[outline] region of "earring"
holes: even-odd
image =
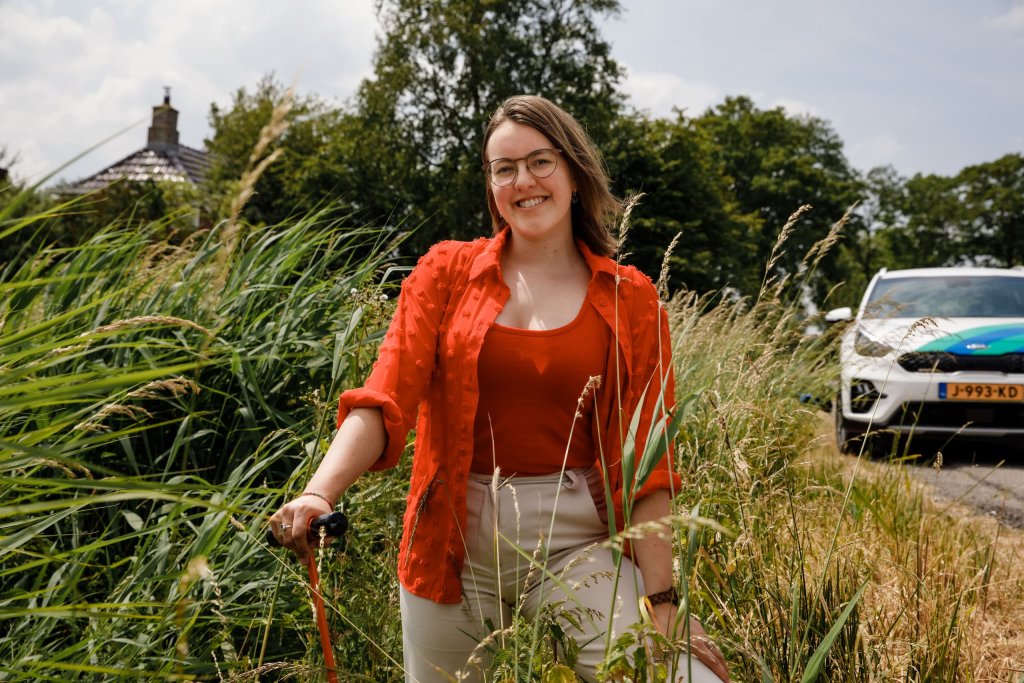
[[[578,191],[573,191],[571,199],[571,203],[575,205],[579,203]]]

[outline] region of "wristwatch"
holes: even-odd
[[[678,606],[680,601],[679,595],[675,587],[673,587],[667,590],[647,595],[646,598],[652,606],[668,602],[671,602],[673,605]]]

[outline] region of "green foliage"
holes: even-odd
[[[782,108],[759,110],[748,97],[731,97],[694,120],[694,125],[709,135],[714,142],[725,180],[730,188],[740,214],[747,217],[751,228],[745,236],[753,248],[731,283],[747,295],[755,294],[760,281],[747,279],[772,259],[778,228],[786,224],[790,215],[804,204],[816,209],[810,218],[799,222],[786,241],[785,250],[774,263],[779,275],[797,275],[803,257],[813,245],[828,234],[832,222],[858,200],[861,188],[855,173],[843,155],[842,142],[827,121],[816,117],[788,115]],[[810,279],[807,284],[820,296],[838,278],[832,254],[828,254],[822,262],[820,276]]]
[[[286,118],[287,129],[269,142],[269,152],[281,150],[280,160],[268,167],[256,182],[253,195],[247,203],[242,217],[251,225],[277,224],[296,216],[306,215],[330,203],[335,205],[351,184],[345,181],[345,158],[324,152],[350,140],[352,135],[345,125],[345,116],[313,95],[294,97]],[[261,78],[251,93],[242,87],[234,93],[230,108],[223,110],[215,104],[211,105],[209,119],[213,134],[205,143],[212,163],[203,188],[215,215],[228,215],[228,201],[237,194],[241,177],[250,161],[250,154],[260,140],[264,127],[284,98],[287,88],[278,82],[272,73]]]
[[[263,551],[261,520],[304,480],[333,424],[333,406],[320,401],[361,377],[373,350],[367,346],[390,311],[377,284],[388,243],[378,231],[346,227],[342,218],[320,212],[292,225],[258,231],[225,260],[214,230],[179,246],[157,240],[160,223],[143,230],[109,229],[74,248],[46,250],[3,277],[0,346],[0,617],[6,624],[0,646],[3,680],[107,679],[211,676],[217,671],[277,670],[273,657],[293,658],[308,631],[303,584],[288,578],[295,570]],[[353,519],[374,518],[350,539],[349,554],[393,560],[402,492],[385,479],[353,492]],[[395,632],[386,650],[359,653],[366,671],[391,671]],[[340,600],[363,627],[374,622],[373,610],[358,601]],[[356,576],[381,576],[373,562],[359,562],[349,574]],[[391,622],[377,613],[382,643]]]
[[[1008,154],[997,160],[964,168],[957,176],[958,190],[965,215],[961,230],[967,237],[963,254],[982,264],[1007,267],[1024,264],[1024,154]]]
[[[950,266],[966,264],[1005,267],[1024,264],[1024,169],[1024,154],[1008,154],[994,161],[968,167],[952,177],[919,174],[907,179],[886,167],[873,169],[866,177],[867,199],[859,210],[863,222],[855,224],[853,234],[841,245],[839,270],[850,286],[840,295],[843,303],[853,305],[871,277],[882,266],[890,269],[903,268]]]
[[[863,200],[856,209],[860,220],[849,227],[841,238],[836,251],[837,266],[845,283],[829,303],[829,307],[847,306],[856,307],[870,280],[881,267],[894,267],[889,259],[890,250],[885,230],[891,226],[896,227],[900,218],[899,208],[903,202],[903,186],[895,169],[891,167],[878,167],[870,171],[864,178],[865,191]]]
[[[716,290],[728,285],[751,284],[757,276],[744,270],[754,259],[754,245],[749,236],[760,224],[740,212],[729,187],[713,139],[680,112],[674,119],[651,119],[635,113],[619,116],[603,149],[615,189],[620,196],[644,194],[632,212],[627,260],[647,273],[659,273],[668,246],[680,234],[680,240],[671,255],[669,275],[673,283],[701,293]]]
[[[354,115],[364,123],[358,128],[362,159],[368,160],[354,190],[368,216],[389,216],[394,212],[424,226],[413,238],[418,252],[443,237],[478,237],[488,227],[480,153],[483,131],[491,112],[508,96],[525,93],[545,94],[576,114],[596,138],[603,139],[617,111],[620,98],[616,89],[621,73],[598,29],[598,17],[618,12],[617,0],[590,0],[568,3],[557,0],[507,0],[500,2],[464,0],[424,3],[414,0],[382,0],[376,4],[382,29],[372,78],[365,81],[357,94]]]

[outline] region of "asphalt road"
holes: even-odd
[[[991,443],[974,445],[955,445],[943,450],[942,466],[937,469],[931,465],[932,460],[908,468],[916,479],[929,485],[937,502],[957,502],[970,506],[982,514],[990,516],[1009,526],[1024,530],[1024,448]]]

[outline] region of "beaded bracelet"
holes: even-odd
[[[299,495],[301,496],[315,496],[327,502],[332,509],[335,507],[335,504],[327,497],[323,494],[313,491],[305,491]]]
[[[668,602],[678,606],[680,601],[678,593],[675,587],[673,587],[667,590],[647,595],[646,598],[652,606]]]

